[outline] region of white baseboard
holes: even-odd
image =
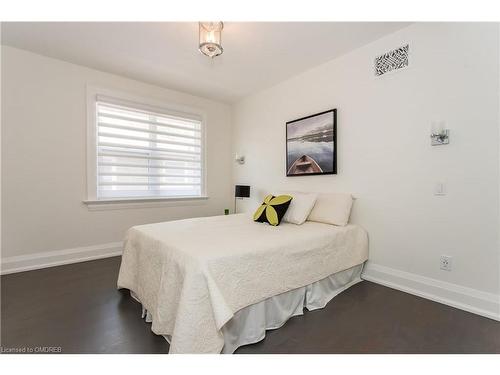
[[[500,296],[470,288],[402,271],[368,262],[363,271],[362,278],[385,286],[441,303],[489,318],[500,321]],[[1,275],[44,268],[122,255],[122,241],[105,244],[46,252],[3,258],[1,262]]]
[[[484,292],[474,289],[406,272],[375,264],[369,262],[362,273],[362,278],[385,286],[405,292],[434,301],[496,320],[500,320],[500,296],[495,294]]]
[[[24,255],[3,258],[1,261],[1,275],[32,270],[62,265],[87,261],[115,256],[122,255],[122,242],[111,243],[75,248]]]

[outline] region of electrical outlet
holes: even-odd
[[[440,269],[448,271],[451,271],[452,269],[452,256],[442,255],[440,259]]]

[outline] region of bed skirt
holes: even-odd
[[[238,347],[258,342],[264,339],[266,330],[278,329],[285,324],[287,320],[294,316],[303,315],[304,308],[310,311],[324,308],[329,301],[343,291],[362,280],[361,275],[364,263],[336,273],[315,283],[274,296],[244,308],[235,313],[233,318],[221,328],[224,338],[224,346],[221,353],[231,355]],[[142,317],[149,324],[152,320],[151,315],[143,306]],[[131,296],[139,302],[140,301],[131,290]],[[165,339],[170,343],[170,336],[164,335]]]

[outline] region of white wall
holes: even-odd
[[[2,90],[0,89],[0,260],[2,256],[2,217],[1,213],[2,207],[2,172],[1,174],[2,167],[1,163],[2,147],[2,141],[1,137],[2,131]],[[2,87],[2,76],[1,72],[2,66],[2,59],[3,47],[0,43],[0,88]],[[0,28],[0,41],[1,39],[1,26]]]
[[[370,263],[431,280],[435,284],[442,281],[461,291],[469,291],[490,300],[494,305],[499,292],[499,252],[498,243],[499,221],[499,164],[498,123],[499,87],[498,24],[415,24],[241,101],[234,107],[234,151],[246,157],[246,164],[234,166],[234,182],[251,184],[253,198],[240,203],[241,209],[254,210],[263,195],[277,190],[330,191],[352,192],[357,198],[352,219],[366,228],[370,237]],[[338,108],[338,175],[285,178],[285,122],[332,108]],[[410,43],[410,68],[377,78],[373,74],[373,61],[375,56],[405,44]],[[445,120],[451,132],[451,145],[431,148],[429,135],[432,119]],[[439,269],[440,254],[453,255],[453,271],[447,272]],[[433,196],[436,181],[445,181],[448,192],[447,196]]]
[[[190,217],[222,214],[225,207],[232,207],[231,172],[231,140],[230,107],[225,104],[153,86],[9,47],[2,46],[2,201],[3,247],[2,260],[9,260],[13,257],[122,241],[126,229],[134,225]],[[207,113],[207,134],[208,200],[164,207],[97,211],[89,211],[82,202],[86,197],[86,84],[113,89],[171,104],[194,107]],[[86,250],[99,253],[100,249],[92,248]]]

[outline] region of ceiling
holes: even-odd
[[[198,24],[194,22],[60,22],[12,22],[2,24],[2,44],[32,51],[40,54],[165,87],[230,103],[284,80],[292,76],[339,56],[408,25],[408,23],[318,22],[233,22],[225,22],[222,38],[224,54],[212,60],[198,53]]]

